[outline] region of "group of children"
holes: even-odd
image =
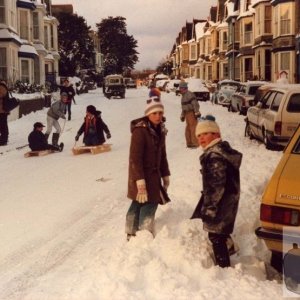
[[[64,147],[63,143],[57,144],[62,131],[61,127],[58,120],[61,118],[65,120],[66,106],[68,102],[68,94],[65,92],[61,92],[60,99],[52,104],[47,113],[47,129],[45,135],[42,131],[45,126],[40,122],[34,123],[33,130],[28,137],[29,146],[32,151],[52,150],[61,152]],[[101,111],[98,111],[94,105],[88,105],[86,109],[86,115],[83,123],[76,135],[75,141],[78,141],[80,136],[84,133],[83,140],[84,146],[95,146],[103,144],[105,141],[104,132],[108,140],[111,136],[109,129],[101,117]],[[48,143],[49,134],[50,136],[53,127],[57,130],[52,136],[52,144]]]

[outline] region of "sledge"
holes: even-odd
[[[72,151],[74,155],[80,155],[78,154],[88,153],[97,154],[110,151],[111,149],[111,145],[113,144],[101,144],[103,145],[91,146],[80,146],[72,148]]]
[[[37,156],[43,156],[56,152],[53,150],[42,150],[40,151],[30,151],[25,153],[24,156],[25,158]]]

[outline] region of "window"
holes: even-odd
[[[29,69],[30,70],[29,60],[21,60],[21,80],[22,82],[26,82],[29,83],[30,81]]]
[[[273,111],[278,111],[283,95],[282,93],[277,93],[274,99],[270,108]]]
[[[24,10],[20,10],[20,37],[23,39],[29,39],[29,23],[28,12]]]
[[[270,6],[265,6],[265,10],[264,27],[265,27],[264,30],[265,33],[272,33],[272,28],[271,30],[272,23],[271,25],[272,21],[272,7]]]
[[[48,33],[48,27],[46,26],[44,26],[44,44],[46,49],[48,50],[49,48]]]
[[[190,48],[190,59],[193,60],[197,59],[196,54],[196,45],[191,45]]]
[[[39,16],[38,12],[33,12],[33,39],[38,40],[39,40]]]
[[[0,78],[5,79],[7,79],[7,61],[6,48],[0,48]]]
[[[280,14],[280,34],[289,34],[291,33],[291,29],[290,8],[288,4],[283,4],[281,5]]]
[[[287,111],[290,112],[298,112],[299,114],[300,110],[300,94],[293,94],[290,98],[287,108]]]
[[[5,12],[5,5],[4,0],[0,0],[0,23],[6,23]]]
[[[222,49],[224,52],[227,48],[227,44],[228,40],[227,36],[227,32],[226,31],[222,33]]]
[[[263,104],[263,108],[269,108],[273,100],[276,93],[277,92],[270,92],[266,94],[261,101]]]
[[[252,22],[247,22],[249,23],[245,23],[244,28],[244,44],[251,44],[252,42]]]
[[[290,68],[290,53],[288,52],[282,52],[284,53],[280,53],[281,58],[280,65],[280,69],[283,70],[289,70]]]
[[[259,5],[256,9],[255,19],[256,21],[256,35],[260,36],[261,34],[261,9]]]

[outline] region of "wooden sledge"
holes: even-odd
[[[40,151],[30,151],[25,153],[24,156],[26,158],[36,156],[43,156],[56,152],[53,150],[42,150]]]
[[[103,145],[93,146],[81,146],[72,148],[72,151],[74,155],[80,155],[78,154],[88,153],[97,154],[110,151],[111,149],[111,144],[101,144]]]

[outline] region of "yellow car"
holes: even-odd
[[[282,269],[283,255],[291,249],[300,246],[300,126],[298,126],[285,149],[282,157],[263,193],[260,212],[261,227],[258,227],[255,232],[258,237],[264,240],[268,249],[272,252],[271,261],[271,265],[281,273]]]

